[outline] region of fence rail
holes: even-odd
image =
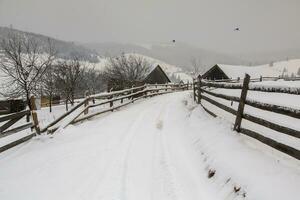
[[[20,132],[22,131],[30,128],[32,130],[30,134],[12,142],[0,147],[0,153],[9,149],[30,139],[36,135],[36,133],[39,133],[39,129],[38,124],[35,120],[36,118],[37,120],[35,111],[26,110],[20,112],[9,114],[0,118],[0,122],[3,123],[0,128],[0,139]],[[25,117],[26,117],[26,123],[18,124],[16,123],[18,122]],[[33,108],[36,108],[34,101],[34,100],[33,96],[31,99],[31,103]],[[30,121],[30,116],[32,116],[32,121]]]
[[[299,95],[300,93],[300,88],[290,87],[282,87],[270,86],[266,86],[258,85],[257,82],[262,82],[262,80],[253,79],[249,79],[250,81],[249,87],[248,90],[255,91],[263,92],[267,92],[282,93]],[[202,85],[204,86],[217,88],[230,89],[242,89],[243,85],[243,83],[238,80],[234,80],[230,81],[227,79],[224,80],[226,81],[220,81],[202,80]],[[291,80],[295,81],[300,81],[300,76],[299,79],[297,78]]]
[[[202,104],[202,100],[203,100],[235,116],[234,130],[253,138],[263,143],[295,158],[300,160],[300,152],[299,150],[282,143],[276,141],[252,130],[241,127],[242,119],[246,120],[278,132],[284,134],[294,137],[296,139],[300,139],[300,131],[292,128],[277,124],[268,120],[260,118],[244,112],[245,105],[253,107],[262,110],[298,119],[300,119],[300,110],[288,107],[275,105],[247,99],[247,92],[249,91],[272,92],[283,93],[300,95],[300,88],[292,91],[281,88],[262,88],[264,87],[256,88],[252,87],[251,83],[257,80],[250,79],[250,75],[246,75],[242,83],[235,81],[237,80],[213,81],[203,80],[199,78],[193,81],[194,100],[200,104],[208,113],[217,118],[217,114],[210,110]],[[240,89],[241,91],[240,97],[232,96],[210,91],[208,88],[219,89],[217,88],[228,89]],[[240,103],[237,110],[217,101],[210,97],[211,96],[220,99]]]
[[[104,113],[113,111],[120,108],[133,103],[139,99],[146,98],[169,93],[190,89],[192,85],[190,84],[154,84],[150,85],[144,85],[123,90],[97,94],[88,96],[81,100],[71,109],[41,129],[40,130],[38,117],[36,111],[35,99],[32,96],[31,103],[32,110],[27,110],[0,117],[0,123],[3,123],[0,127],[0,139],[19,132],[29,128],[31,129],[31,133],[23,137],[1,147],[0,148],[0,153],[18,145],[29,140],[36,135],[42,133],[47,132],[48,134],[52,134],[59,129],[65,128],[67,125],[78,123]],[[27,116],[28,120],[31,120],[10,129],[9,128],[25,116]],[[106,104],[110,106],[108,108],[99,110],[99,111],[90,113],[89,110]],[[103,102],[96,103],[94,99],[101,100]],[[114,105],[116,101],[120,101],[120,105]]]

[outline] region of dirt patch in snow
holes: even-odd
[[[156,123],[156,128],[160,130],[164,129],[163,128],[163,122],[164,121],[160,120]]]

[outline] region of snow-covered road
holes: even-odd
[[[137,102],[121,110],[98,117],[78,125],[69,127],[61,133],[52,137],[47,136],[37,137],[27,143],[0,155],[0,199],[7,200],[15,199],[42,200],[52,199],[77,200],[157,200],[236,199],[243,199],[246,194],[246,187],[250,190],[250,197],[269,197],[271,191],[262,191],[259,181],[267,180],[280,170],[283,175],[278,177],[282,182],[273,182],[279,189],[281,184],[291,183],[286,192],[293,196],[300,184],[300,173],[297,169],[298,163],[292,166],[281,165],[277,160],[257,152],[257,149],[252,150],[237,136],[227,134],[231,132],[227,125],[219,124],[193,105],[189,91],[160,96]],[[267,167],[267,178],[257,177],[258,185],[254,185],[252,180],[248,181],[247,175],[241,176],[243,172],[229,167],[235,166],[234,160],[228,165],[215,161],[223,153],[224,160],[234,151],[239,148],[240,152],[235,152],[235,158],[240,162],[239,157],[250,156],[258,159],[255,170],[260,175],[258,168],[262,166]],[[229,147],[222,146],[222,141],[218,141],[214,144],[216,151],[211,150],[206,141],[214,134],[225,129],[229,129],[224,135]],[[211,167],[217,170],[217,175],[211,179],[207,179],[207,172]],[[243,187],[240,191],[235,194],[232,187],[236,185]],[[237,167],[241,167],[253,176],[254,172],[244,168],[243,163],[238,163]],[[213,120],[217,128],[205,129]],[[203,136],[205,132],[210,134],[205,138],[199,138],[199,134]],[[197,117],[200,112],[205,117],[201,120]],[[222,152],[218,145],[223,148],[227,148],[228,152]],[[236,147],[231,146],[233,142],[239,143]],[[279,166],[271,167],[274,163]],[[234,179],[232,172],[236,173]],[[286,176],[286,181],[281,178]],[[192,114],[196,110],[198,114]],[[200,149],[201,140],[203,145]],[[250,167],[249,163],[245,163]]]
[[[67,129],[61,135],[56,135],[51,139],[47,137],[36,139],[17,149],[0,156],[0,199],[36,199],[125,199],[135,200],[148,199],[162,200],[175,199],[201,199],[201,190],[197,173],[197,166],[193,164],[192,154],[188,152],[189,146],[183,137],[185,122],[180,120],[175,114],[185,106],[182,100],[186,93],[178,95],[173,94],[155,98],[142,102],[137,102],[136,104],[119,111]]]

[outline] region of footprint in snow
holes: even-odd
[[[164,121],[160,120],[156,123],[156,128],[160,130],[162,130],[163,126],[163,122]]]

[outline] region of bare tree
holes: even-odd
[[[88,93],[91,94],[95,94],[96,92],[100,92],[104,90],[105,90],[104,78],[102,73],[98,70],[94,69],[96,68],[94,67],[90,68],[86,68],[83,75],[83,79],[80,85],[80,89],[83,94],[86,91],[90,92]]]
[[[71,60],[67,60],[59,63],[57,67],[57,70],[55,70],[56,82],[56,87],[64,97],[65,98],[66,108],[68,111],[68,100],[72,105],[74,104],[75,94],[76,90],[78,90],[78,87],[82,79],[85,68],[80,64],[78,57],[75,57]]]
[[[109,89],[113,89],[114,90],[126,88],[141,83],[146,77],[146,76],[150,71],[151,64],[144,58],[140,56],[122,54],[122,55],[114,58],[110,57],[108,61],[108,63],[104,71],[104,76],[108,83],[109,87]]]
[[[52,63],[55,58],[55,53],[53,45],[51,40],[49,38],[47,47],[41,46],[39,42],[34,39],[33,37],[21,35],[16,33],[10,33],[7,38],[2,39],[0,43],[0,49],[2,49],[2,52],[0,56],[0,70],[4,73],[6,77],[6,82],[1,86],[6,89],[3,93],[4,96],[13,97],[25,97],[27,102],[28,107],[31,109],[30,101],[30,96],[35,93],[39,85],[41,79],[43,75],[47,69]]]
[[[201,60],[198,58],[192,57],[190,62],[191,62],[192,67],[193,71],[193,74],[195,77],[198,76],[201,71]]]
[[[297,73],[297,74],[300,78],[300,68],[299,66]]]
[[[42,89],[44,93],[48,96],[49,100],[49,111],[52,112],[52,105],[53,97],[57,89],[56,88],[56,81],[55,70],[57,70],[57,66],[52,65],[48,67],[48,68],[45,72],[43,77],[42,78]]]
[[[283,77],[288,77],[288,71],[286,67],[285,66],[282,72],[282,77],[285,78]]]

